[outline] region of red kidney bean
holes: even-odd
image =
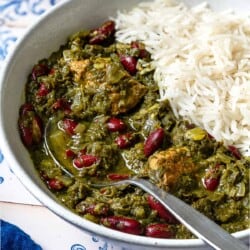
[[[77,122],[71,119],[66,118],[66,119],[63,120],[63,128],[67,134],[72,135],[76,134],[75,133],[75,129],[78,124]]]
[[[56,71],[54,68],[51,68],[49,71],[49,75],[54,75]]]
[[[35,82],[39,76],[46,75],[49,73],[49,69],[47,65],[45,64],[38,64],[33,67],[31,75],[32,75],[32,78]]]
[[[93,204],[79,203],[77,206],[81,213],[84,214],[88,213],[93,215],[96,216],[107,216],[109,213],[110,209],[108,205],[103,203],[99,204]]]
[[[29,147],[40,142],[42,138],[42,123],[39,117],[35,115],[34,117],[23,117],[23,118],[19,120],[19,129],[21,137],[22,140],[25,146]]]
[[[65,152],[66,158],[72,158],[76,157],[76,154],[74,153],[75,152],[70,149],[66,149]]]
[[[63,110],[65,114],[69,114],[71,111],[71,107],[69,102],[66,101],[68,100],[62,99],[57,99],[55,103],[52,106],[53,109],[56,110]]]
[[[146,225],[145,231],[145,235],[149,237],[160,238],[173,238],[173,232],[170,230],[169,225],[165,224],[151,224],[147,226]]]
[[[215,191],[218,186],[220,181],[219,182],[220,178],[218,177],[211,177],[209,178],[205,178],[203,181],[205,188],[210,191]]]
[[[32,146],[33,142],[32,129],[30,127],[26,127],[24,123],[20,122],[19,124],[19,128],[21,136],[22,141],[26,147],[28,147]]]
[[[229,145],[228,148],[229,150],[236,159],[240,160],[241,158],[241,154],[237,148],[235,146]]]
[[[148,198],[148,203],[151,209],[156,210],[161,218],[165,219],[167,223],[175,224],[179,223],[177,219],[163,206],[160,202],[156,200],[153,196],[149,195]]]
[[[115,142],[118,146],[120,149],[124,149],[129,147],[132,143],[133,139],[133,137],[131,133],[128,133],[120,135],[115,139]]]
[[[41,83],[39,88],[37,92],[37,96],[41,97],[46,96],[49,92],[49,90],[44,83]]]
[[[120,119],[119,118],[111,117],[107,122],[107,126],[109,131],[112,132],[121,132],[125,130],[126,128],[126,124]]]
[[[87,153],[87,152],[86,148],[84,148],[80,150],[78,154],[81,155],[83,155]]]
[[[35,114],[34,108],[32,104],[28,103],[26,103],[21,106],[20,111],[20,117],[18,123],[20,133],[22,141],[26,147],[29,147],[35,144],[40,142],[42,138],[42,122],[39,116]]]
[[[52,106],[52,108],[56,110],[60,109],[64,109],[64,108],[66,101],[63,99],[57,99],[56,101]]]
[[[165,134],[164,129],[160,128],[158,128],[149,135],[145,142],[144,147],[144,153],[147,157],[154,153],[162,144],[164,140]]]
[[[89,44],[96,45],[100,45],[104,43],[107,39],[108,38],[105,34],[99,33],[96,34],[96,35],[89,40]]]
[[[90,33],[90,36],[89,43],[93,45],[96,44],[102,44],[104,42],[114,34],[115,30],[115,25],[114,21],[110,20],[106,22],[102,25],[102,26],[94,30]]]
[[[106,40],[106,36],[100,33],[97,33],[96,35],[92,37],[89,41],[89,44],[95,45],[97,44],[101,44]]]
[[[106,21],[98,30],[101,31],[99,32],[106,35],[107,36],[108,36],[114,33],[115,31],[115,22],[111,20]]]
[[[143,228],[139,221],[130,218],[119,216],[109,216],[111,217],[106,217],[101,219],[101,223],[105,226],[122,232],[137,235],[141,235],[143,232]]]
[[[186,122],[185,125],[186,128],[188,129],[192,129],[196,127],[197,126],[193,123]]]
[[[148,56],[149,56],[149,52],[142,46],[141,45],[139,42],[135,41],[131,42],[131,48],[134,48],[139,50],[139,54],[138,57],[140,58],[144,58]]]
[[[99,161],[99,158],[95,156],[91,155],[79,155],[78,157],[73,160],[73,163],[76,168],[79,168],[88,167]]]
[[[125,69],[132,75],[135,75],[137,71],[136,67],[137,63],[137,59],[135,57],[127,55],[121,55],[120,57],[120,61]]]
[[[34,111],[34,109],[33,105],[29,103],[26,103],[22,105],[20,109],[20,115],[23,116],[27,115],[29,113],[27,112]]]
[[[107,216],[110,210],[108,205],[106,204],[101,204],[103,205],[98,204],[98,205],[93,204],[91,205],[85,210],[89,213],[93,215],[100,216]]]
[[[48,180],[48,186],[51,190],[58,191],[64,188],[64,184],[62,183],[63,182],[55,178],[51,178],[53,179]]]
[[[127,174],[123,174],[111,173],[107,175],[107,178],[111,180],[122,180],[130,178],[129,177],[129,175]]]

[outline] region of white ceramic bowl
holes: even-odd
[[[23,100],[24,86],[28,74],[35,63],[40,59],[48,56],[66,41],[67,36],[81,29],[86,28],[86,29],[96,27],[111,16],[115,16],[116,9],[130,9],[140,0],[104,0],[75,0],[73,1],[67,1],[59,5],[40,19],[37,23],[36,22],[19,42],[16,48],[9,57],[5,68],[1,77],[0,96],[1,100],[0,109],[0,138],[1,148],[7,160],[15,173],[20,180],[35,197],[51,210],[64,219],[86,231],[92,232],[105,238],[109,238],[110,241],[116,241],[123,246],[133,249],[185,249],[202,249],[208,247],[200,240],[179,240],[157,239],[131,235],[111,230],[95,224],[80,217],[59,204],[53,195],[42,182],[37,174],[27,151],[21,142],[17,126],[18,112],[21,104]],[[214,0],[209,0],[210,6],[216,10],[232,8],[239,12],[243,12],[250,9],[250,0],[224,0],[220,1]],[[238,238],[247,241],[249,236],[249,230],[245,230],[234,234]],[[197,0],[185,0],[186,4],[193,5],[202,2]]]

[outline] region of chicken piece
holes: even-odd
[[[167,189],[171,188],[178,180],[180,176],[184,174],[188,174],[195,171],[196,166],[193,162],[190,152],[187,147],[173,147],[163,151],[157,152],[150,157],[148,161],[148,170],[149,174],[155,177],[158,185]]]
[[[93,58],[89,60],[79,61],[74,61],[70,63],[70,68],[75,74],[75,79],[78,83],[84,87],[84,92],[92,96],[91,100],[95,100],[95,95],[107,96],[104,100],[108,100],[109,106],[107,111],[112,115],[117,115],[121,113],[125,113],[136,106],[147,91],[147,87],[136,80],[125,70],[121,64],[111,58],[107,57],[100,57],[96,58]],[[90,105],[95,106],[95,102]],[[102,106],[106,106],[106,102],[105,104]]]
[[[82,83],[83,84],[85,89],[87,89],[88,92],[95,92],[103,86],[104,83],[108,82],[107,73],[107,69],[111,63],[112,63],[110,58],[106,57],[102,58],[97,58],[91,59],[91,63],[88,69],[88,71],[86,71]]]
[[[74,74],[74,79],[76,82],[80,81],[80,80],[85,72],[88,65],[89,65],[89,61],[87,58],[86,60],[72,61],[69,63],[70,69],[72,71],[76,74]]]
[[[125,91],[123,90],[119,92],[111,89],[110,97],[111,105],[111,111],[112,115],[117,115],[121,113],[124,113],[135,107],[138,102],[139,102],[146,92],[146,87],[137,81],[133,79],[130,79],[130,80],[126,82],[126,86]]]

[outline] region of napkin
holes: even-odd
[[[10,223],[3,220],[0,220],[0,229],[1,237],[0,242],[1,250],[42,250],[42,248],[31,239],[31,237],[18,227]]]

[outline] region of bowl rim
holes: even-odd
[[[14,154],[4,129],[5,125],[3,120],[4,116],[2,99],[6,86],[5,82],[9,73],[10,66],[15,57],[16,52],[18,51],[29,37],[29,36],[41,23],[45,22],[46,18],[52,15],[59,10],[71,4],[72,0],[64,0],[51,8],[45,13],[39,17],[37,19],[23,34],[16,43],[13,50],[9,52],[6,59],[0,75],[0,148],[8,164],[16,176],[26,189],[39,201],[52,212],[68,222],[83,230],[111,240],[112,241],[122,242],[126,244],[136,244],[147,247],[171,247],[175,248],[184,247],[204,247],[205,243],[200,239],[162,239],[128,234],[107,228],[87,220],[72,212],[61,204],[50,197],[39,187],[25,171]],[[232,234],[235,238],[242,239],[250,235],[250,229],[239,231]]]

